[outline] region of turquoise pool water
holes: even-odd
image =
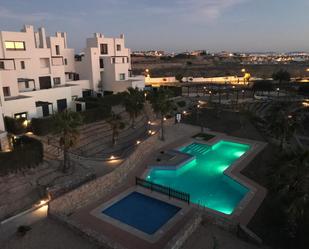
[[[247,193],[248,189],[223,173],[225,170],[250,149],[249,145],[226,141],[221,141],[211,146],[209,146],[204,144],[194,143],[180,149],[180,151],[196,156],[197,158],[187,163],[178,169],[172,170],[152,168],[146,178],[155,183],[171,187],[172,188],[189,193],[192,202],[226,214],[231,214],[243,198]]]

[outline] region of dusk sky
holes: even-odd
[[[309,51],[309,0],[303,0],[54,0],[50,1],[38,0],[0,0],[0,30],[20,30],[24,23],[38,26],[44,26],[49,34],[59,31],[67,31],[69,40],[69,45],[79,50],[84,47],[86,37],[90,37],[95,32],[100,32],[108,36],[117,36],[121,33],[126,34],[127,46],[134,50],[160,49],[170,51],[181,51],[199,49],[205,49],[211,51],[220,51],[224,50],[233,51]]]

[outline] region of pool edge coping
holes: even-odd
[[[133,235],[150,243],[154,243],[161,239],[166,233],[170,229],[179,221],[191,210],[192,206],[173,198],[169,198],[166,196],[143,188],[138,186],[133,186],[128,189],[124,191],[98,206],[89,212],[89,214],[112,225],[129,233]],[[109,208],[114,204],[121,200],[133,192],[137,192],[158,200],[180,208],[180,210],[173,216],[162,226],[153,234],[148,234],[140,230],[121,221],[101,213],[103,209]]]
[[[182,144],[169,149],[179,150],[182,147],[187,146],[195,142],[197,143],[204,144],[211,146],[221,141],[225,141],[234,142],[245,144],[250,146],[249,150],[241,156],[222,173],[238,183],[242,185],[248,189],[248,193],[244,196],[230,215],[205,207],[202,207],[194,203],[189,203],[193,206],[199,209],[202,209],[212,214],[234,221],[243,225],[247,225],[256,212],[259,207],[264,199],[267,193],[266,187],[265,188],[249,178],[242,174],[241,171],[248,166],[250,162],[254,160],[254,158],[266,148],[268,143],[250,139],[236,137],[228,135],[224,133],[216,132],[207,130],[207,134],[208,133],[216,136],[208,141],[195,139],[192,137],[185,142],[180,143]],[[142,175],[144,179],[152,169],[157,167],[152,165],[148,165]],[[250,204],[254,206],[252,211],[248,210]],[[176,170],[179,166],[175,168]]]

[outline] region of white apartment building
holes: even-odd
[[[133,77],[131,73],[131,64],[130,49],[125,47],[125,43],[124,34],[120,35],[120,38],[109,38],[100,33],[95,33],[93,38],[87,38],[86,47],[83,52],[78,56],[76,56],[76,70],[79,74],[81,79],[89,79],[91,87],[94,91],[102,94],[106,91],[115,93],[124,91],[129,87],[135,87],[144,88],[144,76]]]
[[[84,105],[74,102],[76,98],[89,94],[89,92],[97,93],[103,90],[116,92],[124,91],[130,86],[135,86],[133,82],[138,82],[142,87],[144,84],[144,79],[139,77],[139,81],[132,80],[129,76],[130,64],[130,51],[124,47],[124,36],[118,39],[110,38],[105,38],[101,35],[96,34],[95,38],[88,39],[84,55],[81,60],[76,62],[74,49],[68,48],[67,41],[67,35],[63,32],[58,32],[53,36],[46,37],[45,28],[40,28],[36,32],[32,26],[26,24],[21,32],[14,32],[0,31],[0,150],[5,150],[7,146],[6,133],[3,118],[5,116],[16,118],[25,118],[29,120],[34,117],[44,117],[67,108],[80,111],[84,109]]]

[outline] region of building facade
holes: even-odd
[[[130,51],[124,45],[124,37],[116,38],[106,38],[97,33],[94,38],[87,39],[87,46],[83,57],[75,56],[74,49],[68,48],[66,32],[58,32],[53,36],[46,36],[45,28],[39,28],[36,32],[32,25],[25,25],[21,32],[14,32],[0,31],[0,150],[5,150],[7,146],[5,127],[3,117],[7,116],[18,119],[23,118],[29,120],[34,117],[46,117],[54,113],[68,109],[75,110],[79,104],[78,112],[85,108],[74,100],[89,94],[96,94],[105,91],[111,91],[115,92],[124,91],[131,86],[135,86],[133,82],[138,82],[143,86],[145,80],[141,77],[139,82],[130,78]]]
[[[78,56],[76,56],[76,69],[79,74],[81,79],[89,79],[91,87],[95,92],[102,94],[105,92],[111,92],[115,93],[124,91],[129,87],[137,87],[144,88],[144,77],[133,76],[131,72],[131,50],[125,47],[125,41],[123,33],[119,38],[109,38],[100,33],[95,33],[93,38],[87,38],[86,47],[83,52]]]

